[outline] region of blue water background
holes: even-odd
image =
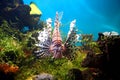
[[[31,1],[36,3],[36,4],[42,12],[41,20],[45,21],[49,17],[53,19],[53,23],[54,22],[55,16],[56,11],[61,12],[63,11],[63,16],[61,20],[61,21],[63,25],[60,29],[61,29],[62,34],[67,34],[67,33],[69,30],[69,24],[72,20],[76,19],[76,25],[79,30],[84,34],[92,34],[94,35],[94,39],[95,41],[98,37],[98,33],[100,32],[111,31],[115,31],[119,33],[120,33],[119,26],[120,28],[120,0],[24,0],[24,4],[25,4],[29,5]]]

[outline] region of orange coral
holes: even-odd
[[[5,73],[10,73],[8,72],[16,73],[19,69],[19,67],[17,66],[10,65],[6,63],[2,64],[0,64],[0,71],[3,71]]]

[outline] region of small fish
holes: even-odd
[[[31,12],[30,10],[30,15],[42,15],[42,12],[41,11],[34,2],[31,2],[30,4]]]

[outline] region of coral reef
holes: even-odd
[[[31,8],[29,5],[25,5],[23,2],[23,0],[12,0],[8,1],[4,0],[1,0],[0,3],[0,10],[1,8],[0,15],[0,22],[1,24],[3,20],[7,20],[7,21],[11,26],[13,28],[21,30],[20,31],[25,27],[23,26],[28,26],[30,30],[31,30],[35,29],[35,25],[37,28],[39,26],[38,22],[40,18],[41,15],[37,15],[36,13],[36,15],[32,15],[30,14]]]
[[[107,36],[102,33],[99,33],[99,37],[97,42],[101,51],[103,52],[98,54],[97,54],[93,52],[91,52],[87,53],[87,54],[86,58],[82,61],[82,66],[96,69],[98,69],[100,70],[96,73],[100,73],[99,76],[98,78],[97,76],[98,79],[103,80],[115,80],[120,79],[119,75],[120,73],[119,65],[118,65],[117,61],[119,61],[119,56],[118,58],[119,53],[118,55],[120,48],[119,49],[120,41],[120,37],[117,33],[117,35],[110,35],[108,36],[107,34]]]
[[[77,34],[76,21],[76,19],[72,20],[70,24],[70,29],[67,36],[64,42],[59,29],[61,25],[61,20],[63,13],[56,13],[56,16],[54,24],[54,30],[52,30],[52,19],[50,18],[47,19],[46,22],[41,21],[39,22],[40,13],[32,15],[32,13],[30,13],[31,9],[30,5],[25,5],[22,0],[1,0],[0,3],[0,9],[1,7],[0,16],[0,80],[34,80],[47,79],[54,80],[53,76],[54,78],[55,76],[55,80],[119,80],[120,78],[120,67],[118,62],[120,58],[119,59],[120,41],[120,35],[116,32],[113,31],[111,32],[98,33],[99,36],[97,41],[93,41],[93,35],[91,34]],[[25,26],[29,26],[29,30],[24,32]],[[77,42],[81,42],[81,46],[77,46],[76,44]]]

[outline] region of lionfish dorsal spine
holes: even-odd
[[[54,25],[55,28],[54,29],[52,37],[52,42],[53,42],[57,41],[62,42],[62,40],[59,29],[60,25],[58,13],[57,11],[56,14]]]

